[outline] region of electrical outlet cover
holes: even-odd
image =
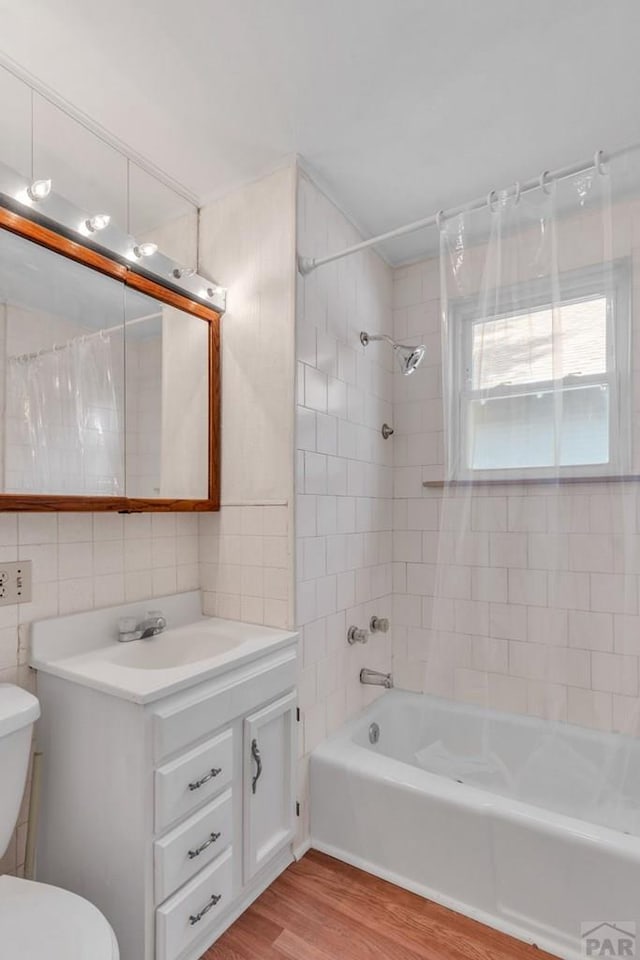
[[[0,563],[0,605],[30,602],[32,591],[32,563],[29,559],[21,561]]]

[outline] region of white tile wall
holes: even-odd
[[[0,682],[11,682],[33,689],[36,676],[28,668],[29,627],[32,620],[131,601],[148,599],[171,592],[195,589],[199,586],[198,546],[198,520],[196,514],[73,514],[5,514],[0,515],[0,557],[5,560],[31,560],[33,565],[33,589],[31,602],[0,607]],[[19,873],[23,866],[27,808],[24,804],[17,833],[0,865],[0,872]]]
[[[286,628],[291,626],[289,614],[291,553],[289,546],[289,510],[287,505],[224,506],[218,514],[200,514],[199,554],[204,610],[206,614]]]
[[[394,336],[415,338],[428,346],[426,366],[410,378],[395,376],[394,581],[394,635],[393,668],[397,681],[442,695],[599,728],[639,732],[640,692],[639,520],[640,491],[631,485],[603,484],[541,488],[532,486],[477,488],[471,496],[422,487],[423,479],[442,479],[442,416],[439,329],[439,287],[437,261],[433,260],[394,270]]]
[[[280,627],[293,627],[293,477],[295,254],[295,167],[294,163],[205,206],[201,214],[200,267],[207,275],[221,277],[227,287],[227,311],[222,322],[222,508],[219,514],[201,516],[199,554],[205,613]]]
[[[349,647],[345,634],[350,624],[366,627],[372,615],[391,616],[393,527],[392,443],[381,438],[381,424],[392,419],[392,354],[385,344],[373,344],[365,351],[359,341],[360,330],[391,334],[392,325],[391,304],[391,270],[376,254],[368,253],[324,267],[298,282],[296,320],[297,395],[296,418],[297,477],[296,490],[296,620],[301,632],[300,704],[302,713],[300,781],[299,794],[302,806],[299,842],[308,834],[309,806],[307,784],[308,755],[319,742],[380,692],[379,688],[363,687],[358,680],[361,666],[387,671],[391,669],[391,635],[375,634],[366,646]],[[298,186],[298,248],[306,255],[320,255],[327,250],[357,242],[359,237],[349,222],[303,173]]]

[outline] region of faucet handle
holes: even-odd
[[[348,642],[351,646],[356,643],[367,643],[369,634],[366,629],[356,627],[355,624],[349,627],[347,635]]]
[[[370,622],[370,629],[372,633],[379,632],[387,633],[389,629],[390,624],[388,618],[381,618],[376,616],[372,616]]]
[[[118,625],[119,639],[122,641],[129,641],[137,638],[137,619],[134,617],[123,617],[118,620]]]

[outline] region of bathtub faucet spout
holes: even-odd
[[[393,686],[393,679],[391,673],[383,673],[363,667],[360,672],[360,683],[367,685],[378,685],[390,690]]]

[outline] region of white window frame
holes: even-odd
[[[625,259],[564,273],[559,277],[560,303],[569,304],[604,296],[606,300],[607,346],[607,374],[580,377],[580,385],[607,382],[609,390],[609,463],[603,464],[556,466],[539,468],[507,467],[474,471],[466,462],[468,431],[465,414],[475,396],[490,397],[492,390],[473,391],[470,385],[473,324],[551,307],[549,299],[550,278],[542,278],[504,291],[512,306],[508,313],[485,317],[478,317],[478,296],[450,301],[448,307],[448,362],[452,393],[448,407],[447,450],[447,479],[460,481],[479,480],[517,480],[559,478],[579,478],[628,475],[631,464],[631,285],[632,275],[629,261]],[[526,384],[524,389],[533,393],[552,385],[558,387],[558,381]],[[512,389],[514,394],[523,392],[523,385],[496,387],[502,397]],[[577,381],[570,376],[562,381],[568,387]]]

